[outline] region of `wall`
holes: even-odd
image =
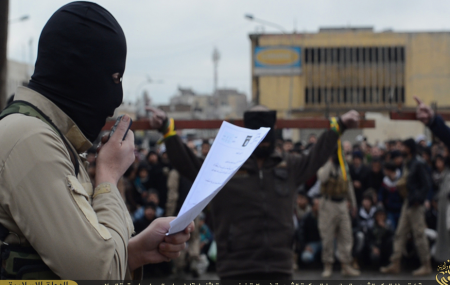
[[[363,135],[368,138],[368,142],[372,144],[386,141],[387,140],[399,139],[416,138],[417,135],[426,134],[430,140],[430,133],[421,122],[417,121],[410,121],[390,120],[388,114],[367,112],[366,114],[366,118],[375,120],[376,125],[376,129],[363,129]]]
[[[255,40],[256,35],[252,35],[252,47],[257,40],[260,46],[270,46],[291,45],[305,47],[339,47],[356,46],[365,47],[388,46],[404,46],[406,54],[405,75],[404,81],[405,85],[405,107],[414,108],[415,104],[413,96],[420,96],[426,103],[437,102],[439,106],[450,107],[450,97],[447,93],[450,88],[450,32],[397,33],[392,32],[376,33],[364,31],[366,32],[298,34],[284,35],[279,34],[261,35]],[[258,86],[260,103],[278,111],[281,118],[289,109],[289,94],[292,92],[292,109],[305,110],[305,73],[298,76],[293,76],[291,92],[291,81],[290,76],[262,76],[258,78],[252,77],[252,96],[255,101],[257,95]],[[369,109],[374,106],[368,105]],[[353,107],[349,104],[348,108]],[[377,107],[383,108],[383,105]]]
[[[8,98],[14,93],[15,93],[17,87],[29,82],[31,72],[30,67],[28,64],[23,63],[11,60],[8,60],[7,65],[7,98]]]

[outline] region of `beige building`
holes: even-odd
[[[229,119],[241,119],[245,110],[247,109],[247,98],[245,94],[239,92],[235,89],[217,89],[212,95],[204,94],[198,94],[189,88],[183,88],[179,87],[177,93],[170,100],[170,104],[158,106],[171,117],[177,120],[214,120],[218,119],[222,120]],[[206,138],[211,138],[216,136],[218,130],[183,130],[179,133],[181,134],[193,137]]]
[[[28,84],[30,77],[32,73],[32,67],[25,63],[19,62],[12,60],[8,60],[7,63],[7,99],[13,94],[14,94],[18,86],[22,86]]]
[[[243,117],[243,113],[247,108],[247,99],[245,94],[239,92],[235,89],[218,89],[213,95],[203,94],[198,94],[189,88],[182,88],[180,87],[175,95],[170,100],[170,105],[159,106],[172,117],[176,119],[199,119],[203,120],[210,119],[239,119]]]
[[[266,105],[278,111],[279,117],[288,117],[333,116],[350,109],[366,112],[367,116],[376,120],[378,127],[374,130],[364,130],[363,134],[371,141],[409,137],[424,132],[424,128],[416,122],[392,122],[387,117],[388,111],[407,110],[415,110],[414,96],[421,97],[427,104],[436,103],[439,110],[450,110],[450,102],[450,32],[374,32],[372,28],[325,28],[316,33],[292,34],[250,34],[252,48],[252,102]]]

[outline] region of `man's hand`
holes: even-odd
[[[358,127],[358,124],[360,119],[359,114],[357,111],[353,110],[350,111],[342,115],[341,118],[342,123],[349,129]]]
[[[155,130],[159,130],[160,129],[167,118],[167,116],[165,112],[159,109],[151,107],[146,107],[146,111],[150,111],[151,112],[151,116],[150,114],[149,118],[151,128]]]
[[[170,222],[176,217],[167,217],[163,218],[159,218],[154,221],[142,232],[130,240],[128,246],[128,263],[130,270],[134,270],[143,265],[153,263],[167,262],[174,258],[176,258],[180,255],[180,251],[184,249],[186,241],[188,241],[190,237],[190,232],[192,232],[194,228],[194,224],[193,222],[182,232],[173,235],[167,236],[166,235],[170,227]]]
[[[417,97],[414,97],[414,100],[415,98],[417,104],[416,115],[417,119],[419,120],[426,125],[430,124],[432,121],[435,115],[434,112],[431,107],[427,105]]]
[[[122,142],[122,140],[129,125],[130,119],[129,115],[124,115],[121,121],[118,125],[115,132],[107,142],[105,137],[102,138],[102,142],[105,142],[98,151],[96,166],[96,171],[95,186],[105,182],[113,184],[117,184],[119,180],[135,159],[134,150],[135,149],[134,142],[134,135],[132,131],[128,131],[126,138]]]

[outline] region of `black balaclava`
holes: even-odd
[[[121,104],[123,96],[122,83],[114,80],[112,75],[118,72],[122,76],[125,70],[126,52],[126,39],[120,26],[113,16],[101,6],[90,2],[79,1],[70,3],[57,10],[47,22],[40,35],[36,65],[28,87],[42,94],[54,103],[68,115],[77,125],[86,137],[92,142],[96,139],[105,123],[106,118],[113,115],[115,109]]]
[[[275,143],[276,139],[275,132],[274,128],[276,123],[276,111],[248,111],[244,113],[244,127],[251,129],[258,129],[262,127],[270,127],[271,129],[266,136],[262,142],[270,142],[270,146],[262,146],[260,145],[255,149],[254,154],[256,157],[263,158],[270,156],[273,152],[275,148]]]

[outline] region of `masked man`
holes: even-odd
[[[19,87],[12,102],[0,115],[0,239],[2,264],[1,279],[55,279],[86,280],[103,279],[121,280],[131,278],[130,273],[145,264],[167,261],[178,256],[188,238],[192,224],[183,232],[170,237],[165,236],[172,218],[158,219],[140,234],[132,238],[133,225],[126,207],[117,188],[117,182],[134,160],[134,137],[131,131],[124,136],[130,121],[129,116],[124,116],[116,131],[100,150],[97,158],[95,185],[91,184],[87,169],[87,162],[79,155],[89,149],[99,134],[106,120],[121,103],[123,94],[121,79],[125,69],[126,43],[124,34],[119,24],[111,14],[99,5],[88,2],[74,2],[64,6],[54,13],[45,26],[40,36],[36,66],[28,88]]]
[[[297,188],[315,173],[327,160],[334,150],[339,137],[345,129],[356,126],[359,116],[356,111],[350,111],[337,120],[333,119],[332,128],[321,136],[308,155],[302,156],[287,153],[283,155],[275,151],[275,138],[276,113],[263,106],[256,106],[244,114],[244,126],[253,130],[262,127],[270,127],[271,131],[235,175],[211,202],[215,237],[218,249],[217,272],[220,278],[237,280],[288,279],[292,278],[293,260],[293,247],[294,227],[292,217]],[[174,167],[183,175],[193,181],[201,167],[202,161],[187,148],[173,130],[173,120],[169,120],[161,110],[152,109],[153,113],[151,124],[164,135],[167,152]]]

